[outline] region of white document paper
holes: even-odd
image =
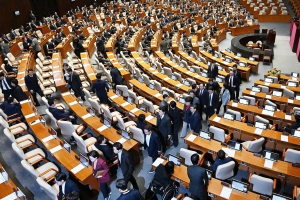
[[[52,154],[62,149],[63,148],[59,145],[51,149],[50,150],[50,151]]]
[[[213,121],[218,122],[222,119],[221,118],[217,116],[213,119]]]
[[[269,86],[271,84],[266,82],[265,81],[264,85]]]
[[[273,164],[275,162],[267,159],[265,159],[264,167],[272,169],[273,168]]]
[[[152,165],[156,167],[160,166],[158,165],[164,162],[164,159],[160,158],[157,158],[153,164]]]
[[[268,99],[271,99],[273,97],[270,95],[266,95],[267,100]]]
[[[108,98],[112,99],[117,98],[119,96],[115,95]]]
[[[30,118],[37,115],[34,114],[36,113],[32,113],[25,116],[26,119]]]
[[[233,102],[232,105],[233,107],[237,107],[238,105],[238,103]]]
[[[74,105],[78,103],[77,101],[74,101],[68,104],[71,106]]]
[[[156,71],[151,73],[156,74],[159,72]]]
[[[226,64],[230,64],[228,62],[224,61],[221,63],[228,65]]]
[[[180,83],[175,86],[177,87],[181,87],[183,84]]]
[[[286,135],[281,135],[281,141],[288,142],[288,136]]]
[[[15,192],[12,193],[1,199],[2,200],[13,200],[18,199],[18,198]]]
[[[288,103],[294,103],[294,100],[290,99],[288,99]]]
[[[256,128],[254,132],[256,134],[261,135],[263,130],[264,129]]]
[[[226,199],[229,199],[232,191],[232,189],[227,187],[223,186],[222,190],[220,194],[220,196]]]
[[[264,110],[263,109],[262,114],[272,116],[274,115],[274,112],[266,110]]]
[[[29,101],[27,99],[19,102],[21,105],[25,103],[28,103]]]
[[[127,141],[126,139],[122,137],[123,138],[120,138],[117,142],[121,143],[122,144]]]
[[[160,95],[162,94],[158,93],[153,96],[157,97],[162,96]]]
[[[25,74],[25,72],[18,72],[18,74]]]
[[[86,167],[84,165],[80,163],[80,164],[75,167],[72,169],[71,170],[72,173],[75,174],[79,172],[80,171]]]
[[[37,120],[36,120],[30,123],[31,126],[35,125],[41,122],[40,121],[39,119]]]
[[[5,182],[5,180],[1,173],[0,174],[0,184],[4,182]]]
[[[193,142],[197,136],[193,134],[190,134],[188,138],[186,139],[189,141]]]
[[[250,95],[255,95],[257,93],[252,91],[251,90]]]
[[[61,79],[62,78],[58,78],[54,79],[54,81],[60,81]]]
[[[291,115],[285,115],[285,119],[287,120],[291,120],[291,118],[292,120]]]
[[[148,116],[144,119],[147,121],[153,120],[151,119],[155,118],[151,115]]]
[[[65,96],[70,95],[70,92],[64,92],[66,93],[62,93],[61,96]]]
[[[196,75],[195,78],[199,78],[200,76],[201,75]]]
[[[135,108],[130,111],[130,112],[134,113],[140,110],[137,108]]]
[[[23,84],[19,84],[19,86],[25,86],[25,83],[21,83]]]
[[[283,88],[283,89],[287,87],[282,85],[281,84],[281,88]]]
[[[130,104],[127,102],[125,102],[120,105],[123,107],[124,107]]]
[[[170,79],[171,78],[167,77],[163,79],[166,81]]]
[[[97,129],[99,132],[101,132],[108,128],[106,125],[104,125],[100,127]]]
[[[49,136],[48,136],[42,139],[43,142],[45,143],[55,138],[51,135]]]
[[[86,119],[93,116],[89,113],[81,117],[84,119]]]
[[[234,158],[235,154],[235,150],[234,150],[227,148],[222,148],[223,151],[230,157]]]
[[[188,74],[192,73],[193,72],[189,71],[187,72],[185,73]]]
[[[271,153],[270,152],[266,152],[265,158],[270,159],[271,157]]]

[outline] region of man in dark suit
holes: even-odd
[[[92,86],[91,90],[93,91],[91,92],[95,92],[101,103],[106,104],[110,104],[110,101],[108,99],[107,92],[109,92],[109,88],[106,82],[102,80],[101,79],[101,73],[98,73],[96,76],[97,80]]]
[[[33,20],[32,20],[30,24],[31,29],[35,30],[37,27],[37,26]]]
[[[143,196],[140,194],[138,190],[131,190],[127,189],[127,184],[126,180],[122,179],[118,179],[116,182],[116,187],[119,191],[121,193],[120,197],[117,198],[117,200],[144,200]]]
[[[4,100],[7,101],[9,96],[13,93],[12,92],[11,79],[9,77],[5,77],[4,73],[2,72],[0,72],[0,73],[1,89],[4,96]]]
[[[171,101],[170,103],[169,112],[169,116],[171,120],[172,128],[172,138],[174,147],[177,147],[178,145],[178,132],[180,127],[182,123],[182,119],[180,110],[179,109],[176,105],[176,103],[175,101]]]
[[[165,152],[167,148],[171,146],[172,145],[170,142],[171,137],[172,133],[171,125],[171,121],[169,117],[166,113],[166,108],[164,107],[160,107],[157,116],[157,125],[158,133],[159,133],[162,140],[163,148],[163,152]]]
[[[41,96],[39,97],[43,97],[44,95],[38,83],[38,80],[36,75],[33,71],[33,69],[28,69],[28,74],[25,78],[25,83],[33,98],[36,106],[40,106],[40,105],[37,99],[36,94],[37,93]]]
[[[233,71],[231,70],[227,76],[225,78],[225,83],[227,83],[230,89],[230,100],[235,100],[236,98],[235,99],[236,88],[238,87],[239,83],[239,79],[235,76]]]
[[[201,129],[202,129],[202,125],[200,121],[200,117],[198,112],[197,111],[197,107],[194,103],[193,106],[192,104],[190,108],[192,115],[191,113],[190,122],[190,128],[192,132],[193,130],[193,133],[198,133],[196,134],[200,133]]]
[[[11,40],[14,40],[17,36],[17,35],[13,29],[11,29],[10,36]]]
[[[160,51],[164,53],[168,51],[168,43],[167,42],[163,37],[162,40],[160,44]]]
[[[112,81],[113,89],[117,89],[116,88],[117,85],[121,85],[122,83],[123,78],[119,70],[111,64],[109,65],[110,69],[110,74],[112,78]]]
[[[164,94],[163,97],[163,99],[160,104],[159,107],[166,107],[166,112],[168,115],[168,108],[169,110],[168,106],[168,102],[169,96],[168,94]]]
[[[68,179],[67,180],[67,175],[63,173],[58,173],[57,175],[56,173],[55,179],[56,183],[59,187],[58,200],[61,200],[70,193],[74,192],[72,191],[76,191],[80,192],[80,191],[76,184],[72,181]]]
[[[152,159],[152,163],[156,162],[155,161],[158,157],[161,151],[161,143],[159,139],[159,136],[153,131],[152,130],[151,126],[146,125],[144,128],[144,132],[146,136],[145,137],[144,148],[147,149],[148,153],[148,154]],[[153,173],[155,170],[152,166],[149,172],[149,173]]]
[[[238,78],[239,81],[237,85],[236,84],[235,95],[235,99],[238,99],[239,98],[240,86],[242,83],[241,75],[240,71],[237,70],[237,64],[234,64],[233,67],[233,71],[234,75]]]
[[[70,84],[72,89],[73,90],[76,97],[81,97],[82,100],[85,101],[85,99],[84,95],[82,91],[82,85],[79,75],[70,68],[67,68],[67,74],[68,72],[70,79],[69,77],[68,84]]]
[[[190,180],[189,190],[191,193],[191,198],[195,200],[205,200],[207,199],[207,195],[208,177],[205,169],[199,166],[199,155],[197,154],[193,154],[191,157],[192,166],[188,166],[187,170],[188,176]]]
[[[22,116],[21,107],[19,103],[15,102],[13,97],[8,97],[8,100],[4,101],[0,106],[0,107],[3,111],[8,117],[8,119],[12,119],[17,118]],[[10,116],[12,117],[9,117]]]
[[[56,120],[58,120],[62,119],[71,121],[74,124],[76,124],[77,117],[73,115],[71,115],[71,112],[63,109],[59,109],[55,107],[55,105],[54,100],[50,99],[48,100],[49,108],[48,107],[49,111],[52,115],[53,115]]]
[[[28,99],[28,96],[24,93],[22,89],[18,84],[18,80],[16,79],[12,79],[11,81],[12,91],[12,95],[18,102]]]
[[[208,167],[214,171],[215,173],[219,165],[225,164],[233,160],[232,159],[231,157],[226,157],[226,154],[222,149],[218,151],[217,156],[218,156],[215,160],[212,166],[211,167],[210,163],[208,163]]]
[[[114,153],[112,148],[111,147],[107,145],[107,140],[103,135],[99,135],[97,138],[97,143],[95,143],[95,147],[101,151],[102,152],[104,156],[107,161],[113,160],[115,156],[115,153]]]
[[[206,108],[206,119],[207,119],[213,115],[217,110],[217,108],[219,101],[219,97],[218,93],[214,92],[212,87],[211,86],[208,90],[208,98],[206,102],[206,105],[203,106]]]
[[[125,182],[128,183],[129,180],[135,190],[139,190],[138,184],[137,183],[133,175],[134,168],[134,164],[131,156],[125,149],[124,151],[122,144],[118,142],[117,142],[113,144],[113,150],[116,155],[117,153],[118,158],[118,162],[120,167],[121,167],[122,173],[124,177]]]
[[[215,79],[218,75],[218,68],[215,63],[213,63],[209,66],[208,71],[208,77],[211,78]]]
[[[207,82],[206,87],[207,91],[209,87],[212,87],[214,92],[218,92],[217,93],[220,91],[220,87],[218,83],[219,82],[217,82],[212,78],[210,78],[208,84]]]
[[[22,36],[24,32],[25,34],[25,30],[22,24],[19,29],[20,36],[21,34]]]
[[[208,92],[205,88],[203,83],[200,83],[199,87],[196,92],[196,96],[197,96],[200,102],[200,106],[199,113],[201,118],[202,118],[202,114],[204,110],[204,105],[206,105],[206,102],[208,98]]]

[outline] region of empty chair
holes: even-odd
[[[137,126],[129,126],[129,130],[131,134],[132,132],[132,135],[133,139],[137,141],[141,144],[144,144],[145,139],[143,138],[145,137],[143,131],[141,129],[136,127]]]
[[[15,124],[11,126],[9,124],[7,120],[5,120],[1,115],[0,118],[0,125],[4,128],[6,128],[14,135],[25,132],[27,133],[27,128],[26,124],[22,122],[17,124]]]
[[[183,81],[182,77],[180,73],[174,72],[174,74],[176,78],[179,82],[183,82]]]
[[[144,99],[143,103],[148,107],[148,111],[154,114],[156,113],[156,112],[159,108],[159,106],[155,105],[154,106],[152,102],[145,99]]]
[[[274,83],[278,83],[278,77],[272,76],[267,76],[267,78],[272,78],[274,81]]]
[[[274,107],[277,108],[277,105],[273,102],[267,99],[265,102],[265,106],[266,105],[276,106]]]
[[[265,140],[262,136],[261,138],[253,140],[254,141],[247,141],[242,143],[242,145],[244,149],[250,152],[257,153],[262,151],[262,147],[265,141]]]
[[[261,92],[268,93],[269,93],[269,87],[267,86],[262,85],[258,85],[259,88],[261,88]]]
[[[50,65],[52,62],[51,57],[47,57],[48,59],[45,58],[41,52],[38,53],[38,58],[39,58],[43,65]]]
[[[181,60],[178,64],[182,67],[189,69],[187,68],[189,68],[187,62],[183,60]]]
[[[148,87],[151,83],[153,83],[152,79],[151,81],[148,75],[144,74],[142,74],[144,82]]]
[[[137,79],[142,78],[143,80],[143,77],[141,73],[139,68],[135,68],[135,75]],[[156,66],[156,65],[155,64],[155,66]]]
[[[25,169],[35,178],[40,177],[47,181],[54,179],[55,176],[59,171],[58,167],[53,163],[51,162],[46,162],[45,164],[41,165],[37,168],[36,169],[25,160],[23,160],[22,159],[21,164],[24,168]]]
[[[242,120],[241,113],[239,112],[231,109],[227,109],[226,113],[229,113],[235,115],[235,120],[240,121],[244,120],[243,118]]]
[[[284,161],[294,163],[300,163],[300,152],[299,150],[289,149],[285,149],[283,150],[283,154],[282,156]]]
[[[86,133],[81,135],[79,135],[75,132],[71,133],[76,141],[77,147],[80,152],[84,154],[90,153],[89,152],[89,148],[90,146],[95,144],[97,142],[96,138],[92,137],[86,138],[88,139],[83,139],[84,136],[86,136]]]
[[[194,72],[198,74],[202,73],[201,72],[201,67],[193,65],[191,66],[190,67],[190,71],[192,68]]]
[[[174,55],[175,62],[178,64],[180,63],[180,58],[176,55]],[[173,60],[173,62],[174,62],[174,61]]]
[[[255,174],[250,173],[249,178],[249,182],[253,184],[253,191],[264,195],[272,196],[274,190],[276,186],[276,179],[272,180],[273,179],[263,177]]]
[[[163,67],[164,73],[165,74],[170,77],[172,76],[172,70],[168,67]]]
[[[295,113],[300,113],[300,107],[293,107],[292,112],[295,116],[297,114]]]
[[[186,148],[181,148],[180,151],[180,155],[183,159],[184,157],[185,163],[185,165],[189,166],[193,165],[191,161],[191,157],[193,154],[197,154],[197,152],[192,150],[184,149]],[[199,155],[199,158],[201,158],[201,155]]]
[[[102,114],[103,112],[101,108],[100,104],[99,104],[97,99],[89,98],[88,99],[89,104],[90,103],[92,107],[96,112],[98,114]]]
[[[128,93],[131,98],[132,98],[134,103],[138,105],[143,103],[143,101],[144,97],[140,96],[137,96],[136,93],[130,90],[128,90]]]
[[[61,131],[61,133],[66,140],[69,141],[71,139],[73,131],[74,132],[75,132],[80,135],[84,130],[85,128],[86,127],[82,124],[78,125],[74,125],[69,121],[58,120],[57,123],[57,124]]]
[[[214,126],[210,126],[209,129],[209,131],[213,133],[214,135],[214,140],[216,140],[222,142],[226,142],[230,140],[230,135],[225,134],[225,131],[224,130]]]
[[[44,180],[40,177],[39,176],[36,180],[41,189],[53,200],[57,200],[57,196],[59,192],[57,187],[56,189],[55,187],[56,184],[55,184],[52,186],[50,185]]]
[[[109,108],[102,104],[101,103],[101,108],[103,111],[104,117],[112,122],[117,122],[117,120],[116,116],[121,116],[121,114],[117,111],[110,112]]]
[[[57,121],[56,119],[49,110],[50,109],[46,109],[45,111],[48,116],[50,117],[51,123],[51,124],[55,129],[58,128]]]
[[[12,148],[16,154],[21,158],[19,159],[25,160],[31,165],[33,165],[45,159],[45,154],[43,150],[39,148],[36,148],[32,150],[28,151],[25,153],[19,145],[15,142],[12,143]]]
[[[48,87],[44,87],[44,85],[40,82],[39,81],[39,86],[40,86],[42,91],[45,96],[53,94],[56,92],[56,87],[52,86]]]
[[[229,178],[233,176],[234,174],[235,162],[233,161],[231,161],[229,162],[218,166],[215,174],[215,178],[222,180],[228,179]]]
[[[123,85],[117,85],[116,88],[117,89],[122,91],[122,96],[127,97],[128,97],[128,87]]]
[[[288,11],[286,10],[282,10],[282,14],[281,12],[282,15],[287,15],[288,13]]]
[[[242,98],[244,98],[248,100],[249,100],[250,105],[256,105],[256,101],[254,97],[246,96],[242,96]]]
[[[286,88],[284,88],[283,91],[283,96],[290,98],[294,98],[295,96],[294,92]]]
[[[124,122],[124,121],[121,115],[116,115],[117,121],[118,121],[118,125],[121,130],[127,130],[125,131],[129,132],[129,127],[132,126],[136,126],[136,123],[134,121],[130,121]],[[125,118],[127,118],[126,116]]]
[[[16,59],[13,55],[12,53],[7,53],[6,55],[8,59],[11,63],[12,66],[15,66],[20,64],[21,63],[17,60]]]
[[[196,81],[194,79],[190,78],[186,78],[185,80],[187,80],[190,84],[191,85],[196,84]]]
[[[164,91],[166,88],[161,86],[161,83],[155,80],[153,80],[154,85],[155,89],[159,91],[160,92]]]
[[[252,57],[257,61],[259,61],[260,52],[260,48],[253,48],[252,53]]]
[[[255,123],[257,121],[263,123],[268,124],[268,127],[266,127],[272,130],[274,130],[276,126],[277,125],[271,125],[269,124],[269,120],[266,119],[257,115],[255,117]]]
[[[268,64],[270,64],[271,60],[272,50],[270,49],[265,49],[264,52],[263,58],[263,62],[268,61]]]

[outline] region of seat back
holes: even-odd
[[[38,54],[38,58],[43,62],[45,59],[42,53],[40,51]]]
[[[143,74],[142,74],[144,82],[148,87],[150,83],[150,80],[148,76],[149,75]]]
[[[300,113],[300,107],[293,107],[292,112],[295,116],[296,113]]]
[[[274,79],[274,83],[278,83],[278,77],[272,76],[268,76],[266,77]]]
[[[225,112],[235,115],[235,119],[238,121],[241,121],[241,113],[237,111],[231,109],[227,109],[227,111]]]
[[[193,165],[191,161],[191,157],[192,155],[198,153],[195,151],[190,150],[183,148],[181,148],[180,151],[180,156],[184,158],[185,162],[185,165],[189,166]]]
[[[101,104],[102,105],[100,105],[102,110],[103,110],[104,117],[112,121],[112,116],[109,110],[106,106]]]
[[[92,98],[92,96],[89,91],[85,88],[82,89],[82,90],[84,93],[86,98]]]
[[[34,169],[32,165],[30,165],[24,158],[21,162],[21,164],[25,170],[26,169],[35,179],[39,176],[35,169]]]
[[[259,55],[260,51],[260,48],[253,48],[253,55]]]
[[[276,109],[277,105],[271,101],[267,99],[265,102],[265,105],[268,105],[275,106]]]
[[[229,162],[218,166],[216,172],[215,177],[218,179],[224,180],[229,178],[233,176],[234,175],[234,171],[235,163],[234,161],[231,161]]]
[[[269,87],[267,86],[262,85],[258,85],[259,88],[261,88],[261,91],[265,93],[269,93]]]
[[[254,97],[246,96],[242,96],[243,98],[248,99],[251,105],[256,105],[256,101]]]
[[[58,191],[54,190],[49,184],[40,177],[39,176],[36,180],[42,190],[44,190],[47,195],[53,200],[57,200],[57,197]]]
[[[6,120],[7,120],[7,116],[1,108],[0,110],[0,116],[4,117],[2,118]]]
[[[209,131],[213,133],[214,135],[214,139],[221,142],[225,142],[225,132],[224,130],[214,126],[210,126],[209,129]]]
[[[135,72],[137,79],[142,78],[143,78],[142,73],[141,75],[140,69],[136,68],[135,67]]]
[[[143,103],[149,108],[149,112],[154,113],[154,108],[153,103],[145,99],[144,98],[144,102]]]
[[[128,90],[128,92],[129,96],[133,99],[135,104],[138,105],[139,103],[138,99],[135,92],[134,92],[130,90]]]
[[[76,141],[77,146],[79,151],[84,154],[87,154],[88,153],[85,142],[84,142],[83,138],[79,136],[76,132],[73,132],[72,135]]]
[[[96,102],[98,101],[92,98],[88,98],[89,103],[91,104],[92,108],[96,110],[98,114],[102,114],[102,111],[100,106],[98,102]]]
[[[178,81],[182,82],[182,78],[181,74],[180,74],[176,72],[174,72],[174,74],[176,77]]]
[[[172,70],[168,67],[163,67],[164,71],[165,74],[170,77],[172,76]]]
[[[273,192],[273,180],[269,178],[267,178],[254,174],[253,174],[250,181],[253,185],[253,191],[258,193],[266,195],[271,196]]]
[[[262,137],[256,140],[252,141],[251,142],[248,147],[248,151],[255,153],[261,152],[262,151],[262,147],[265,141],[266,140]]]
[[[76,132],[74,127],[73,127],[72,123],[68,121],[64,121],[60,120],[61,121],[57,121],[57,124],[60,129],[61,129],[61,133],[64,138],[68,141],[69,141],[71,137],[73,132]]]
[[[10,132],[8,128],[5,128],[3,131],[5,135],[9,138],[11,142],[15,142],[15,138],[13,134]]]
[[[16,61],[16,60],[12,53],[8,53],[6,54],[9,60],[9,61],[14,62],[12,61]]]
[[[118,125],[121,130],[126,130],[126,127],[124,121],[120,115],[116,115],[117,121],[118,121]]]
[[[49,107],[48,100],[47,100],[45,96],[44,96],[41,98],[43,102],[47,107],[48,109]]]
[[[125,97],[128,97],[128,87],[123,85],[118,85],[117,84],[116,89],[118,89],[122,91],[122,95]]]
[[[271,56],[272,52],[272,50],[270,49],[265,49],[264,52],[264,56]]]
[[[285,161],[293,163],[300,163],[300,151],[292,149],[287,149],[285,154],[284,161]]]
[[[144,138],[145,140],[144,136],[145,137],[142,130],[141,129],[136,127],[137,126],[129,126],[129,129],[132,134],[133,138],[134,139],[138,141],[139,143],[144,144]]]
[[[49,116],[51,120],[51,124],[55,129],[58,128],[57,121],[56,123],[57,120],[56,119],[48,109],[45,110],[45,111],[48,116]]]
[[[16,142],[13,142],[12,144],[12,148],[16,154],[20,157],[21,160],[26,159],[26,157],[22,149],[18,146]]]
[[[283,91],[283,96],[285,96],[289,98],[294,98],[295,96],[294,92],[286,88],[284,88]]]
[[[159,91],[160,92],[162,92],[162,88],[161,83],[155,80],[153,81],[155,89]]]

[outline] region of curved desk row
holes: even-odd
[[[278,83],[266,83],[265,81],[261,80],[256,80],[254,83],[254,85],[263,85],[267,86],[272,89],[283,89],[285,88],[297,93],[300,93],[300,86],[296,87],[285,86]]]

